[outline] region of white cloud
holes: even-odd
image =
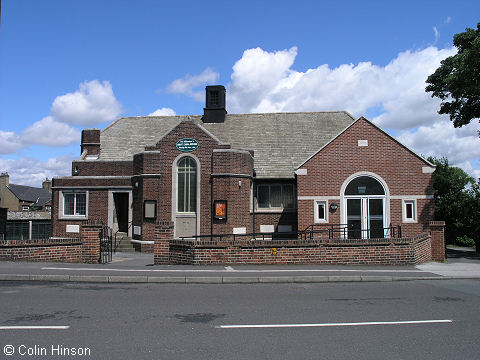
[[[48,177],[50,179],[57,176],[64,176],[71,175],[71,162],[75,157],[63,156],[58,158],[51,158],[44,162],[34,158],[4,159],[0,158],[0,169],[9,173],[10,175],[10,183],[26,185],[28,186],[41,187],[44,180]]]
[[[13,153],[23,147],[22,143],[19,136],[14,132],[7,132],[0,130],[0,154],[6,154]]]
[[[74,142],[79,142],[80,136],[80,131],[77,130],[64,123],[57,122],[53,117],[48,116],[28,127],[21,133],[21,141],[26,145],[36,144],[40,145],[60,147],[65,146]]]
[[[174,110],[170,108],[163,107],[159,109],[158,109],[151,113],[146,116],[172,116],[176,115],[176,114]]]
[[[115,97],[111,85],[107,80],[101,83],[97,80],[83,82],[79,85],[79,89],[73,93],[69,93],[56,97],[51,108],[51,114],[57,121],[72,124],[82,125],[83,126],[112,121],[122,113],[122,106]]]
[[[435,39],[434,43],[437,43],[440,37],[440,34],[438,29],[435,25],[433,28],[433,29],[435,37]]]
[[[449,16],[448,15],[444,22],[447,24],[449,24],[451,21],[451,17]]]
[[[454,128],[452,123],[448,120],[443,120],[431,125],[421,126],[418,129],[402,131],[396,138],[407,146],[424,156],[447,157],[452,165],[461,167],[473,176],[477,170],[473,169],[470,161],[476,159],[480,158],[480,140],[477,132],[480,128],[478,122],[473,122],[462,128],[458,129]]]
[[[297,52],[296,47],[290,49],[271,53],[258,48],[246,50],[241,59],[236,62],[233,68],[232,81],[229,85],[228,109],[232,113],[299,111],[347,110],[356,116],[364,115],[367,110],[378,106],[385,111],[373,120],[383,127],[399,129],[404,129],[423,124],[431,124],[440,119],[437,113],[439,102],[424,91],[426,78],[439,66],[441,60],[455,53],[455,48],[440,50],[432,46],[422,50],[402,52],[386,66],[378,66],[368,62],[353,64],[343,64],[335,68],[330,68],[327,63],[301,73],[292,68]]]
[[[441,60],[456,53],[456,48],[439,49],[432,46],[424,49],[401,52],[391,62],[384,66],[380,66],[367,62],[356,64],[343,64],[332,69],[325,63],[301,73],[292,68],[298,50],[294,47],[288,50],[273,52],[267,52],[259,48],[246,50],[233,67],[232,80],[228,87],[227,107],[230,113],[345,110],[358,117],[373,109],[380,114],[372,120],[384,129],[401,130],[398,139],[420,154],[448,157],[451,163],[460,166],[473,175],[480,171],[472,168],[471,161],[480,157],[480,150],[478,132],[479,127],[477,122],[463,128],[455,129],[446,115],[438,115],[440,101],[431,97],[431,93],[425,93],[425,80],[440,64]]]
[[[245,50],[241,59],[236,62],[233,67],[232,82],[229,87],[228,107],[234,112],[247,112],[270,111],[272,106],[269,105],[274,102],[277,107],[285,103],[285,97],[280,96],[275,96],[277,89],[282,88],[286,96],[288,91],[297,80],[296,76],[290,77],[296,73],[290,69],[294,62],[297,52],[297,48],[293,47],[287,50],[284,50],[271,53],[259,48]],[[258,107],[262,100],[267,100],[269,103],[262,107]]]
[[[184,78],[174,80],[171,84],[168,85],[167,90],[172,93],[184,94],[189,96],[198,101],[204,101],[204,89],[199,90],[195,90],[196,88],[217,82],[219,77],[219,73],[215,72],[212,68],[206,68],[201,74],[197,75],[191,75],[187,74]]]

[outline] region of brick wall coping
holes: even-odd
[[[29,247],[45,247],[63,245],[77,245],[82,244],[81,238],[49,238],[51,239],[27,240],[0,240],[0,248],[8,248]]]
[[[406,238],[354,239],[323,239],[301,240],[278,240],[274,239],[270,240],[240,240],[232,241],[221,240],[223,241],[197,240],[188,239],[182,240],[175,239],[169,241],[170,245],[184,247],[199,248],[226,248],[232,246],[243,248],[285,247],[304,247],[327,246],[331,247],[340,246],[379,246],[400,245],[409,245],[421,242],[427,239],[430,235],[423,233],[415,236]]]

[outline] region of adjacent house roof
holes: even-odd
[[[232,148],[254,150],[254,158],[257,178],[293,178],[297,166],[351,124],[355,120],[350,114],[344,111],[333,111],[331,112],[274,113],[254,114],[227,114],[224,123],[203,123],[200,116],[189,116],[191,120],[200,125],[222,141],[230,144]],[[160,138],[186,118],[185,116],[162,116],[160,117],[133,117],[121,118],[110,125],[101,132],[101,147],[99,160],[115,161],[124,160],[131,161],[134,154],[144,151],[145,146],[155,144]]]
[[[43,188],[39,188],[21,185],[9,184],[8,187],[9,189],[20,201],[33,202],[35,206],[42,206],[51,201],[51,193]]]

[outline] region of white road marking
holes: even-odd
[[[70,326],[0,326],[0,330],[65,330],[70,328]]]
[[[80,271],[100,271],[123,272],[172,272],[187,273],[204,272],[219,273],[226,272],[249,273],[274,273],[283,272],[287,273],[294,272],[351,272],[374,273],[387,273],[391,272],[400,273],[424,273],[424,271],[418,270],[409,270],[387,269],[382,270],[352,269],[276,269],[278,270],[271,269],[265,270],[243,269],[239,270],[228,267],[224,269],[129,269],[107,268],[84,268],[62,267],[42,267],[41,270],[57,270]]]
[[[360,326],[383,325],[395,325],[418,324],[448,323],[453,323],[453,320],[449,320],[427,320],[405,321],[393,321],[389,322],[385,321],[369,322],[343,323],[328,323],[306,324],[274,324],[232,325],[223,325],[215,326],[215,328],[227,329],[246,328],[284,328],[307,327],[332,327],[355,326]]]
[[[224,267],[226,271],[233,272],[238,270],[232,269],[234,268],[230,266],[226,266]]]

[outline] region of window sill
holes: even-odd
[[[196,213],[178,213],[177,211],[176,216],[176,217],[193,218],[197,216]]]
[[[299,211],[296,209],[256,209],[255,212],[255,214],[259,214],[263,213],[268,214],[272,214],[291,213],[296,213]],[[250,213],[253,214],[253,212],[251,209]]]
[[[85,215],[61,215],[57,218],[60,220],[86,220],[89,218]]]

